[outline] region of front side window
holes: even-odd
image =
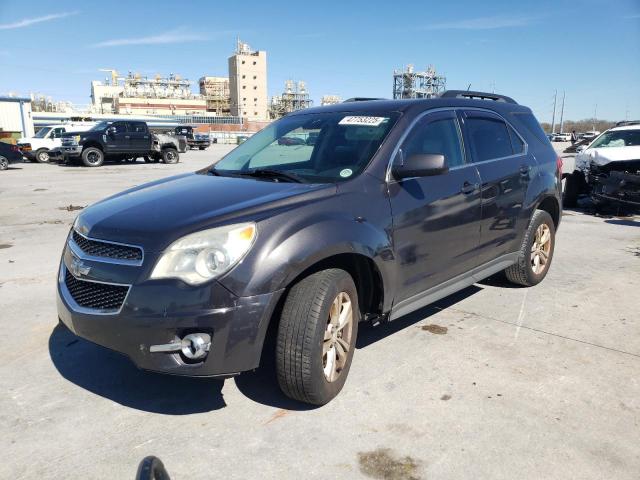
[[[378,113],[374,112],[332,112],[326,113],[293,115],[274,122],[250,138],[217,163],[211,171],[215,174],[233,176],[250,174],[258,170],[274,170],[291,174],[301,181],[311,183],[334,183],[348,180],[360,174],[367,166],[395,123],[399,115],[395,112]]]
[[[464,164],[464,160],[457,121],[455,118],[446,118],[435,120],[431,120],[427,117],[416,125],[403,143],[402,148],[402,153],[404,158],[408,158],[413,155],[422,154],[443,154],[449,168],[459,166]]]
[[[116,122],[112,125],[115,129],[115,133],[124,133],[127,131],[127,127],[125,123],[121,122]]]
[[[640,130],[619,130],[615,131],[609,131],[604,133],[593,142],[588,148],[606,148],[617,147],[640,146]]]
[[[466,118],[465,123],[474,160],[480,162],[509,156],[513,155],[513,150],[510,137],[506,123],[498,118],[488,117],[472,117]]]
[[[34,138],[45,138],[46,135],[51,131],[51,127],[42,127],[34,136]]]
[[[138,133],[144,133],[146,132],[145,125],[142,123],[134,123],[132,124],[133,132]]]

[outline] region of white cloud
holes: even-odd
[[[160,34],[143,37],[129,38],[120,38],[112,39],[93,44],[91,47],[96,48],[113,47],[135,45],[150,45],[171,44],[182,43],[205,40],[207,37],[200,34],[192,33],[188,33],[181,31],[173,31]]]
[[[531,17],[492,16],[494,17],[481,17],[469,19],[423,25],[422,29],[427,30],[443,30],[447,29],[470,30],[486,30],[506,28],[521,27],[531,24],[536,19]]]
[[[26,27],[36,24],[50,21],[67,17],[78,14],[79,12],[76,11],[72,12],[65,12],[57,14],[52,14],[39,17],[35,17],[23,19],[15,22],[14,23],[0,24],[0,30],[14,29]]]

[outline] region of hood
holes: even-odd
[[[586,168],[591,162],[601,166],[606,165],[611,162],[635,160],[640,159],[640,146],[627,146],[623,147],[588,148],[576,155],[576,168]]]
[[[94,238],[143,246],[148,251],[160,251],[177,239],[187,234],[218,225],[259,219],[272,214],[280,208],[287,208],[335,194],[335,185],[318,185],[265,181],[261,180],[229,177],[220,177],[197,173],[188,173],[139,186],[103,200],[85,209],[78,218],[76,226],[80,232]]]

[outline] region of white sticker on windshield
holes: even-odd
[[[353,125],[374,126],[378,126],[386,120],[388,120],[388,117],[362,116],[347,116],[340,120],[339,125]]]
[[[350,169],[344,169],[340,171],[340,175],[342,178],[346,178],[350,177],[353,173],[354,172]]]

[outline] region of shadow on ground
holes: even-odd
[[[130,360],[124,356],[77,337],[64,326],[58,325],[50,335],[49,346],[50,356],[55,366],[64,378],[89,391],[123,405],[139,410],[170,415],[180,415],[212,411],[226,406],[222,394],[223,380],[171,376],[142,371],[136,368]],[[317,407],[292,400],[284,395],[279,388],[275,368],[275,349],[277,329],[277,322],[272,322],[263,350],[261,366],[254,371],[241,374],[234,379],[237,387],[242,394],[255,402],[281,409],[301,411],[313,409]],[[356,348],[360,349],[382,340],[437,313],[482,290],[482,288],[474,285],[437,302],[391,322],[374,327],[366,323],[360,323]]]
[[[140,370],[126,357],[77,337],[64,326],[58,325],[52,332],[49,341],[49,352],[54,365],[63,377],[73,383],[91,392],[128,407],[143,411],[172,415],[182,415],[212,411],[226,406],[222,394],[223,380],[172,376],[153,373]]]

